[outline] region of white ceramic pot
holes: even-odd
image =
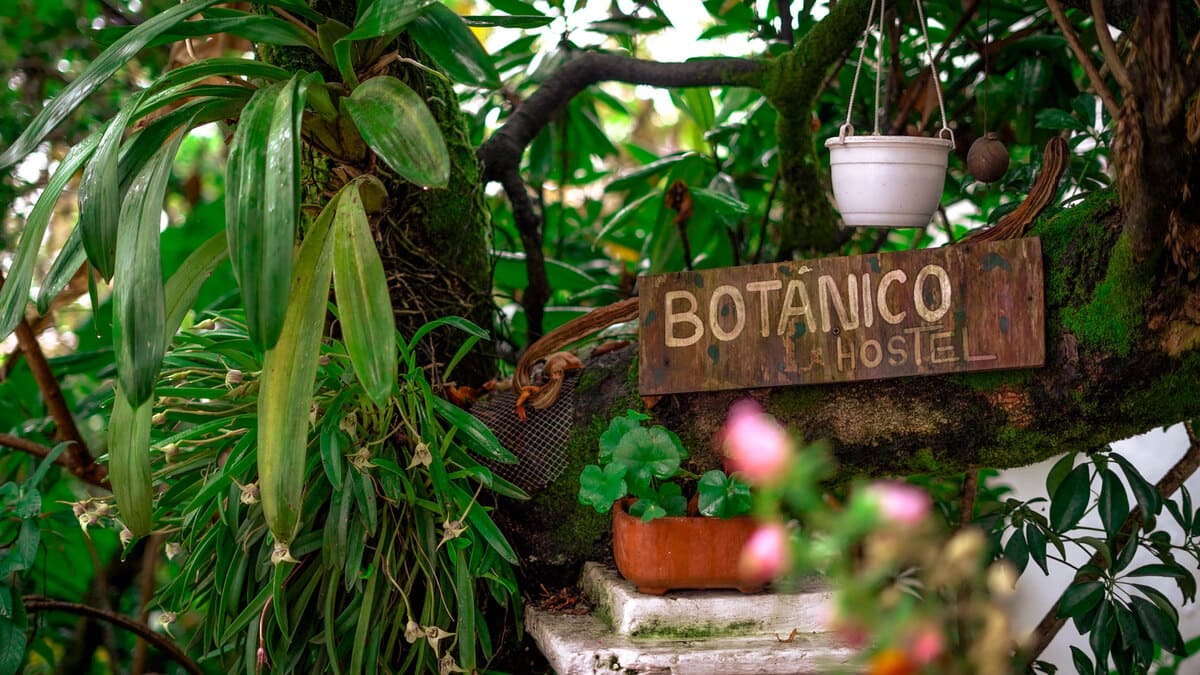
[[[925,227],[938,207],[943,190],[949,153],[954,147],[953,138],[869,135],[859,136],[844,133],[825,142],[831,153],[831,171],[834,196],[846,226],[856,227]]]

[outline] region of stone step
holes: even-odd
[[[638,639],[614,634],[609,626],[592,614],[576,615],[526,608],[526,628],[558,675],[612,675],[616,673],[632,675],[794,675],[848,671],[853,652],[835,641],[830,633],[798,634],[786,643],[773,635],[745,635],[734,637],[690,639],[650,638]]]
[[[596,615],[608,621],[616,634],[632,637],[696,637],[743,635],[779,635],[786,638],[794,629],[799,633],[815,633],[824,631],[822,607],[832,595],[819,579],[802,580],[796,587],[788,590],[746,594],[733,590],[698,591],[675,591],[662,596],[641,594],[613,568],[590,562],[585,564],[581,582],[583,594],[594,606]]]
[[[821,673],[852,670],[853,651],[838,642],[821,624],[822,607],[831,594],[818,582],[808,582],[786,592],[767,592],[747,595],[734,591],[687,591],[658,596],[640,594],[613,569],[593,563],[586,564],[581,582],[583,592],[593,605],[591,613],[553,612],[526,607],[526,628],[558,675],[588,675],[619,673],[645,675],[728,675]]]

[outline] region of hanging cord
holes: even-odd
[[[860,55],[856,67],[851,90],[849,103],[847,107],[846,120],[844,124],[840,129],[839,138],[844,139],[847,134],[853,136],[853,127],[851,123],[851,118],[862,66],[867,47],[871,27],[874,17],[874,13],[879,0],[872,0],[869,10],[868,20],[863,35],[862,43],[860,47]]]
[[[926,27],[926,23],[921,0],[914,0],[922,33],[925,43],[925,47],[930,63],[931,74],[937,98],[942,121],[942,128],[939,132],[940,137],[943,133],[949,135],[949,139],[953,144],[954,140],[953,133],[948,126],[939,76],[936,69],[936,65]]]
[[[881,134],[879,122],[880,116],[880,94],[882,75],[882,63],[883,53],[882,49],[885,35],[885,30],[886,0],[880,0],[879,27],[879,36],[877,41],[876,58],[875,97],[873,115],[873,135],[878,136]]]
[[[988,89],[987,80],[990,74],[989,63],[989,55],[991,42],[990,37],[990,12],[991,0],[984,0],[985,8],[985,37],[983,55],[983,109],[982,113],[983,129],[986,134],[988,127],[988,122],[987,117],[989,108],[988,101]]]

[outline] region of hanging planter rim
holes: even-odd
[[[906,136],[886,136],[882,135],[846,136],[839,135],[825,140],[825,146],[829,148],[842,145],[868,145],[876,147],[887,146],[903,147],[910,146],[928,146],[943,147],[948,151],[953,149],[955,145],[953,138]]]

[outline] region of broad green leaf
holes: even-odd
[[[518,462],[518,458],[502,446],[492,431],[480,421],[465,411],[446,400],[438,397],[432,397],[432,404],[436,413],[448,422],[461,434],[467,448],[478,455],[489,460],[507,464],[514,464]]]
[[[1095,671],[1094,667],[1086,653],[1077,647],[1071,646],[1072,661],[1077,675],[1093,675]]]
[[[702,515],[726,518],[748,514],[751,507],[751,499],[749,486],[743,482],[717,469],[706,472],[701,478],[698,485],[698,509]]]
[[[39,287],[36,303],[38,313],[43,315],[48,312],[53,301],[64,289],[86,261],[86,253],[83,248],[81,232],[77,224],[59,252]]]
[[[404,83],[394,77],[382,76],[368,80],[354,89],[350,96],[342,99],[346,112],[366,142],[388,166],[403,178],[418,185],[430,187],[445,187],[449,178],[449,157],[440,129],[422,98]]]
[[[1145,479],[1139,470],[1127,459],[1118,453],[1114,452],[1109,457],[1121,467],[1127,481],[1138,505],[1142,509],[1143,518],[1159,515],[1162,508],[1162,498],[1156,487]]]
[[[22,521],[16,539],[0,558],[0,578],[6,578],[14,572],[23,572],[32,568],[36,559],[39,545],[41,540],[41,531],[36,517],[29,517]]]
[[[1160,607],[1153,603],[1137,596],[1133,596],[1130,601],[1135,616],[1144,633],[1163,649],[1171,653],[1181,656],[1186,656],[1177,622],[1172,620],[1171,616]]]
[[[375,0],[361,11],[351,32],[333,45],[337,69],[346,83],[354,87],[358,82],[350,56],[353,41],[377,38],[395,34],[404,28],[437,0]]]
[[[666,432],[665,428],[657,426],[649,429],[639,427],[629,431],[622,436],[612,456],[612,462],[626,466],[626,480],[633,486],[648,484],[651,479],[660,479],[672,477],[678,471],[682,457],[676,443]]]
[[[149,399],[135,408],[129,402],[118,386],[114,392],[114,402],[108,430],[109,464],[109,478],[117,504],[121,521],[137,536],[143,536],[151,532],[153,515],[151,465],[150,452],[150,429],[153,404]]]
[[[24,316],[34,269],[41,243],[59,197],[69,181],[93,152],[100,140],[99,135],[93,135],[71,149],[53,174],[26,220],[13,261],[0,292],[0,335],[8,336]]]
[[[1048,574],[1047,559],[1046,551],[1047,545],[1047,539],[1045,533],[1033,523],[1027,523],[1025,527],[1025,538],[1029,554],[1034,561],[1042,570],[1044,574]]]
[[[1099,506],[1100,516],[1106,533],[1111,541],[1115,541],[1116,536],[1129,513],[1130,509],[1125,487],[1115,473],[1110,469],[1106,469],[1101,476],[1102,484],[1099,499]]]
[[[0,155],[0,170],[13,165],[35,149],[48,134],[106,80],[138,52],[162,33],[173,28],[192,15],[219,3],[224,0],[187,0],[151,17],[123,36],[91,62],[88,67],[40,112],[13,144]]]
[[[1050,520],[1052,528],[1057,532],[1063,532],[1075,526],[1082,517],[1086,510],[1091,498],[1090,489],[1089,464],[1085,463],[1073,468],[1053,493],[1050,510]]]
[[[458,663],[467,673],[476,672],[476,662],[477,618],[476,613],[479,609],[475,599],[475,590],[476,580],[470,569],[467,551],[450,551],[450,555],[453,563],[454,571],[455,593],[457,604]]]
[[[1178,565],[1158,563],[1153,563],[1144,565],[1134,570],[1128,572],[1127,576],[1134,577],[1159,577],[1180,578],[1190,575],[1189,571]]]
[[[457,82],[492,89],[498,88],[500,84],[499,76],[490,56],[462,18],[447,6],[436,2],[413,21],[409,27],[408,32],[422,49]]]
[[[1047,495],[1053,496],[1062,482],[1074,467],[1075,453],[1071,452],[1063,455],[1055,464],[1047,474],[1046,483]]]
[[[201,287],[215,268],[228,256],[228,246],[225,233],[219,232],[211,237],[192,252],[166,282],[164,291],[166,316],[164,337],[167,345],[170,343],[187,313],[195,302]]]
[[[292,274],[293,250],[299,211],[299,129],[307,88],[304,84],[305,73],[297,73],[290,81],[259,90],[245,107],[233,140],[227,165],[226,228],[235,275],[242,293],[249,333],[256,346],[264,351],[274,347],[283,323]]]
[[[666,512],[667,516],[677,516],[681,517],[686,515],[687,507],[687,499],[683,496],[681,487],[677,483],[669,482],[661,484],[658,488],[656,496],[656,501]]]
[[[1076,581],[1065,590],[1060,599],[1057,616],[1067,618],[1080,615],[1094,608],[1104,596],[1104,584],[1099,581]]]
[[[339,201],[333,227],[333,280],[344,343],[355,372],[369,398],[381,408],[386,405],[396,381],[396,343],[394,339],[395,323],[386,277],[356,182],[344,193]]]
[[[299,526],[304,483],[309,409],[311,404],[321,341],[325,326],[325,313],[332,273],[332,243],[329,236],[330,227],[342,193],[338,192],[307,232],[301,245],[282,329],[274,348],[265,354],[260,382],[258,428],[258,462],[259,484],[264,515],[277,542],[290,544]]]
[[[1108,601],[1103,601],[1098,606],[1098,611],[1094,620],[1091,624],[1091,629],[1088,636],[1091,648],[1098,664],[1107,663],[1109,654],[1117,631],[1117,626],[1112,603]]]
[[[580,504],[592,506],[597,512],[604,513],[608,512],[614,502],[627,494],[628,490],[624,479],[625,467],[614,464],[609,464],[603,469],[596,465],[586,465],[580,474],[580,487],[578,493],[578,500]]]
[[[0,617],[0,675],[16,675],[24,662],[27,642],[26,633],[28,622],[23,603],[19,597],[13,599],[12,618]]]
[[[1004,557],[1015,566],[1018,575],[1022,574],[1027,566],[1030,557],[1028,544],[1023,530],[1017,529],[1010,537],[1007,542],[1004,549]]]
[[[283,68],[257,60],[231,57],[214,57],[201,60],[166,72],[153,83],[152,88],[156,90],[164,89],[187,83],[195,82],[215,76],[231,78],[243,77],[251,80],[260,79],[272,82],[286,80],[292,76],[291,72]]]
[[[581,269],[555,259],[545,259],[545,264],[549,285],[556,290],[582,291],[594,288],[598,282]],[[528,284],[526,256],[524,252],[494,251],[494,265],[493,276],[497,279],[503,279],[510,288],[525,288]]]
[[[121,390],[133,407],[151,399],[161,365],[165,347],[166,307],[160,253],[160,230],[164,195],[174,159],[185,132],[181,131],[166,147],[162,148],[138,174],[129,189],[120,215],[124,224],[117,236],[116,262],[120,267],[120,273],[114,280],[113,295],[113,341]]]
[[[1060,109],[1048,108],[1039,111],[1036,116],[1037,122],[1036,126],[1040,128],[1054,130],[1059,130],[1063,129],[1075,131],[1087,131],[1086,125],[1076,117],[1067,112]]]
[[[645,415],[632,410],[627,410],[624,416],[613,418],[606,429],[599,438],[599,458],[602,463],[607,463],[611,461],[613,455],[625,434],[633,430],[641,427],[641,423],[649,418]]]

